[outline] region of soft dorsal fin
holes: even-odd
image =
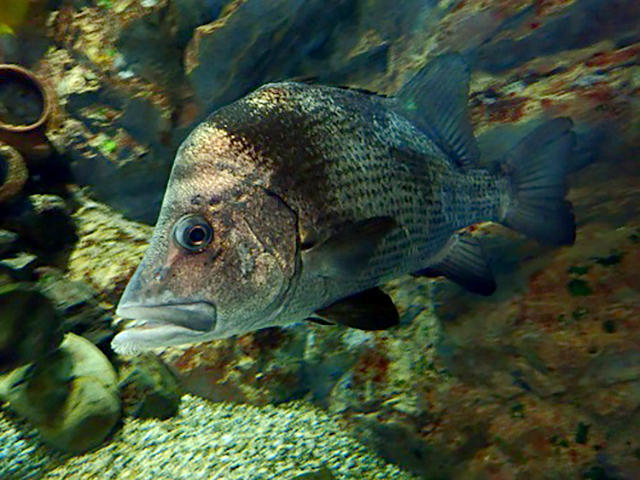
[[[374,217],[369,219],[356,222],[345,227],[329,238],[317,244],[310,246],[302,251],[303,268],[314,272],[319,276],[331,277],[346,276],[357,276],[368,263],[380,241],[395,227],[396,223],[392,217]]]
[[[316,312],[317,317],[322,320],[347,326],[363,330],[383,330],[398,325],[399,316],[395,306],[389,296],[378,288],[373,288],[340,300]]]
[[[447,54],[436,58],[415,74],[411,80],[400,89],[396,96],[396,101],[403,114],[432,138],[445,153],[453,158],[460,165],[466,167],[476,165],[479,157],[479,151],[473,133],[468,111],[469,69],[461,56],[457,54]]]
[[[457,283],[473,293],[487,296],[493,294],[496,288],[496,283],[480,242],[469,234],[455,234],[444,248],[438,260],[429,267],[413,274],[433,277],[442,275]]]

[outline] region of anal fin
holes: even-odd
[[[438,260],[427,268],[414,273],[414,275],[433,277],[443,275],[473,293],[487,296],[494,293],[496,289],[496,283],[481,244],[468,233],[454,235],[444,248]]]
[[[384,330],[399,324],[399,316],[395,306],[388,295],[378,288],[373,288],[340,300],[316,312],[317,317],[327,322],[335,323],[362,330]]]

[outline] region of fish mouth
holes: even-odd
[[[176,303],[149,305],[122,303],[117,307],[116,314],[128,320],[124,329],[113,338],[111,345],[116,353],[124,355],[136,355],[155,348],[199,342],[212,332],[216,324],[216,311],[215,306],[207,302]]]
[[[176,327],[194,332],[203,333],[212,331],[216,323],[216,309],[214,305],[205,301],[195,301],[197,302],[177,303],[151,304],[120,303],[116,310],[116,314],[125,319],[131,319],[125,326],[126,330],[136,329],[140,330],[171,326]]]

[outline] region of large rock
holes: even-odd
[[[368,2],[356,0],[324,1],[280,0],[266,4],[258,0],[233,3],[215,22],[197,28],[185,54],[186,71],[197,98],[206,105],[207,112],[234,100],[266,82],[309,76],[324,83],[357,85],[372,88],[387,88],[397,65],[389,61],[395,55],[390,50],[391,43],[396,42],[399,50],[406,48],[406,39],[419,32],[419,39],[425,38],[435,23],[449,7],[441,8],[417,1],[404,2],[402,9],[387,0]]]
[[[5,376],[0,384],[0,398],[9,403],[11,409],[38,428],[43,440],[51,447],[69,453],[80,453],[100,445],[113,430],[121,414],[117,375],[107,358],[89,341],[73,334],[67,334],[59,349],[47,358],[28,366],[18,368]]]

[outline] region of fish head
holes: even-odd
[[[157,347],[199,342],[243,333],[276,324],[275,320],[284,303],[284,298],[296,272],[297,226],[296,215],[280,197],[245,175],[236,167],[224,168],[219,161],[222,156],[229,157],[227,162],[234,162],[231,152],[218,146],[218,151],[188,146],[192,143],[185,142],[177,155],[151,242],[141,262],[122,295],[116,313],[121,317],[136,320],[114,338],[112,345],[118,353],[131,354]]]

